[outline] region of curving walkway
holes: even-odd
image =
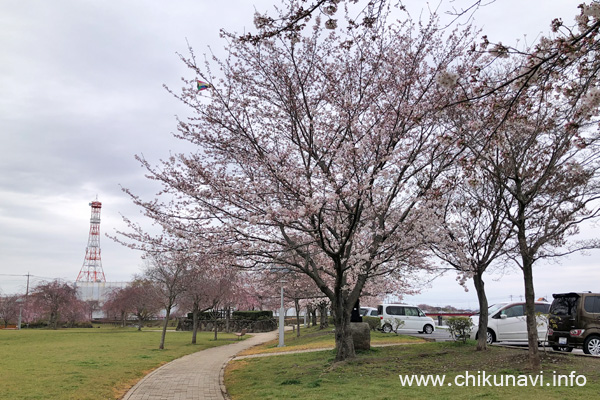
[[[207,349],[182,357],[160,367],[143,378],[124,396],[122,400],[218,400],[224,400],[225,389],[223,385],[223,371],[229,360],[238,353],[248,348],[277,338],[278,331],[263,333],[254,333],[246,340],[233,342],[232,344]]]

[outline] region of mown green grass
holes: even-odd
[[[207,348],[231,343],[236,337],[231,334],[219,334],[219,341],[212,341],[213,332],[199,332],[196,346],[190,344],[191,332],[167,332],[165,350],[158,350],[161,333],[156,331],[139,331],[127,328],[91,328],[87,329],[0,331],[0,397],[8,399],[118,399],[134,384],[148,372],[165,363],[182,356]]]
[[[227,389],[233,400],[272,399],[380,399],[454,399],[475,398],[498,399],[587,399],[596,398],[600,390],[600,359],[578,357],[556,353],[548,353],[543,362],[543,388],[539,385],[498,387],[456,386],[453,380],[459,375],[465,375],[466,371],[475,375],[485,373],[499,376],[512,375],[517,376],[526,374],[539,375],[539,371],[527,371],[527,351],[495,347],[485,352],[477,352],[473,343],[465,345],[452,342],[374,348],[369,351],[359,352],[355,360],[334,364],[334,350],[286,355],[275,355],[271,357],[242,359],[231,362],[226,370],[225,381]],[[401,386],[400,375],[423,374],[437,374],[446,376],[444,386]],[[572,371],[586,376],[587,384],[583,387],[552,386],[552,376],[559,374],[568,375]]]
[[[316,325],[315,327],[301,328],[301,335],[298,337],[296,332],[290,331],[285,331],[285,347],[278,347],[279,341],[277,339],[258,346],[253,347],[239,354],[240,355],[250,355],[266,353],[289,352],[287,351],[329,348],[333,348],[335,344],[334,332],[332,328],[320,330]],[[425,340],[413,336],[390,334],[371,331],[371,345],[388,344],[425,343]]]

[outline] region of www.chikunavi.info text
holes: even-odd
[[[545,373],[541,370],[539,374],[531,375],[522,375],[488,374],[484,371],[470,372],[465,370],[465,374],[457,374],[454,378],[447,379],[446,375],[399,375],[402,386],[448,386],[471,387],[520,387],[535,386],[542,387],[547,386],[564,387],[585,386],[587,382],[586,377],[573,371],[569,374],[557,374],[555,370],[551,373]]]

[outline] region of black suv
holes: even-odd
[[[561,351],[572,351],[573,348],[583,348],[584,353],[598,356],[600,353],[600,293],[571,293],[553,294],[554,300],[551,305],[548,317],[548,340],[549,344],[554,350]]]

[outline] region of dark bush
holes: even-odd
[[[24,323],[24,327],[29,328],[35,329],[38,328],[47,328],[48,326],[48,322],[43,320],[37,320],[39,321],[34,321],[27,324],[25,325]]]
[[[235,311],[231,314],[233,319],[252,320],[258,320],[269,319],[273,318],[273,311]]]
[[[198,319],[201,320],[213,320],[215,316],[212,312],[206,311],[208,312],[200,312],[198,315]],[[189,320],[193,319],[193,313],[188,313],[187,316]]]

